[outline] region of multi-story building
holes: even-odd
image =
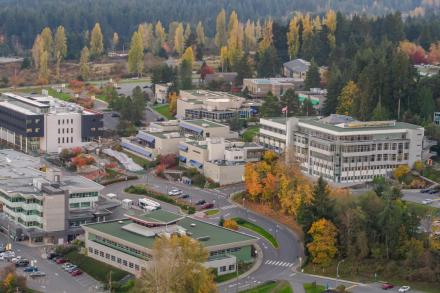
[[[101,135],[103,127],[102,114],[84,108],[76,104],[62,101],[49,96],[41,95],[21,95],[10,93],[3,93],[0,97],[0,140],[2,143],[26,153],[37,153],[42,152],[51,153],[60,152],[62,149],[83,146],[95,138]]]
[[[248,118],[254,116],[258,108],[262,104],[257,101],[247,101],[245,98],[233,95],[223,92],[218,92],[203,90],[192,90],[190,91],[180,91],[180,97],[177,101],[177,112],[176,117],[180,119],[208,119],[219,122],[226,122],[236,117],[243,118]]]
[[[246,234],[221,227],[189,216],[181,215],[161,210],[158,210],[144,214],[126,215],[124,219],[93,224],[89,224],[82,226],[85,231],[85,245],[89,256],[95,259],[131,273],[137,276],[150,265],[153,255],[153,245],[155,240],[160,237],[170,237],[171,235],[188,236],[200,242],[209,254],[208,260],[203,264],[207,267],[215,269],[218,275],[222,275],[235,272],[238,263],[252,263],[254,246],[258,239]]]
[[[304,84],[304,80],[297,78],[256,78],[252,79],[243,79],[243,89],[247,89],[250,96],[257,98],[262,98],[266,96],[270,92],[276,96],[280,96],[289,89],[301,89]]]
[[[170,84],[155,84],[154,87],[154,93],[155,101],[160,104],[163,104],[168,103],[168,90],[170,86]]]
[[[39,170],[42,165],[38,159],[9,149],[10,150],[0,150],[0,202],[3,207],[3,213],[0,218],[0,224],[4,230],[8,232],[11,237],[17,240],[23,240],[27,239],[32,242],[62,243],[66,240],[74,239],[81,232],[79,226],[80,224],[105,218],[106,213],[101,213],[96,209],[99,196],[102,186],[82,176],[63,176],[59,170],[49,168],[45,173]]]
[[[406,123],[393,121],[374,121],[366,122],[358,121],[348,116],[334,114],[324,118],[318,117],[306,117],[302,118],[292,117],[288,118],[286,125],[286,148],[293,154],[300,163],[301,169],[306,173],[313,176],[321,176],[330,181],[337,183],[350,183],[370,181],[375,177],[387,175],[393,171],[397,166],[405,164],[411,166],[421,158],[424,131],[423,127]],[[270,123],[263,121],[266,126],[262,126],[260,133],[272,140],[279,140],[283,138],[279,128]],[[274,128],[269,131],[266,129],[268,124]]]
[[[278,153],[283,153],[286,147],[287,137],[287,126],[288,118],[284,117],[275,117],[273,118],[260,118],[260,127],[257,139],[258,139],[259,144],[266,148],[274,151]]]
[[[260,161],[264,148],[261,146],[253,143],[249,143],[235,140],[226,140],[222,137],[213,137],[203,140],[187,139],[179,144],[179,155],[180,165],[187,168],[194,168],[208,178],[221,185],[233,184],[243,181],[244,169],[245,162]]]

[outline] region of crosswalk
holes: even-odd
[[[276,266],[289,268],[295,265],[294,264],[294,263],[280,261],[274,260],[266,260],[265,264],[270,265]]]

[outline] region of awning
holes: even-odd
[[[307,99],[309,99],[312,105],[315,106],[319,104],[320,103],[319,99],[311,98],[308,97],[303,95],[298,95],[298,98],[301,103],[302,103]]]
[[[150,157],[153,155],[142,147],[130,143],[122,142],[121,144],[122,147],[139,154],[144,156],[146,157]]]
[[[203,128],[202,130],[201,128],[186,124],[187,123],[180,123],[180,127],[196,132],[196,133],[200,134],[203,132]]]
[[[143,132],[139,132],[136,136],[138,138],[147,142],[152,143],[155,141],[155,137],[147,134]]]
[[[178,148],[183,151],[187,151],[188,150],[188,146],[184,145],[179,145]]]
[[[179,156],[179,160],[182,162],[186,162],[187,158],[182,156]]]
[[[203,166],[203,164],[198,162],[194,160],[190,160],[190,164],[195,167],[200,168],[204,167]]]

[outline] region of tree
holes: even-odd
[[[223,46],[220,51],[220,58],[221,68],[222,72],[223,72],[227,71],[229,66],[228,61],[228,48],[225,46]]]
[[[399,165],[393,172],[394,177],[400,182],[409,174],[410,170],[409,166],[405,164],[401,165]]]
[[[258,172],[255,169],[253,164],[249,163],[248,162],[245,166],[244,175],[244,179],[247,193],[248,193],[252,200],[254,200],[258,199],[262,191],[262,187]]]
[[[117,32],[114,32],[112,38],[112,50],[115,51],[116,51],[117,47],[119,43],[119,36]]]
[[[67,39],[65,34],[65,30],[63,26],[59,26],[56,31],[55,36],[55,47],[54,49],[56,61],[56,76],[58,80],[60,77],[60,64],[64,57],[66,56],[67,52]]]
[[[173,92],[169,94],[168,99],[169,102],[168,107],[169,112],[175,115],[177,111],[177,99],[179,98],[175,92]]]
[[[49,60],[52,56],[53,52],[53,38],[51,29],[48,27],[46,27],[42,30],[41,35],[43,42],[43,50],[47,52],[48,54],[48,56]]]
[[[325,219],[319,219],[313,223],[308,233],[312,237],[312,242],[307,245],[308,250],[312,258],[312,262],[317,265],[321,266],[322,268],[330,266],[332,260],[335,256],[337,252],[336,244],[337,240],[337,229],[334,224],[330,221]]]
[[[430,64],[432,64],[436,65],[440,64],[440,41],[431,44],[428,56],[428,60]]]
[[[154,46],[154,40],[153,25],[150,23],[142,23],[144,24],[140,24],[138,28],[138,31],[141,37],[142,37],[143,47],[146,50],[153,50]]]
[[[158,54],[160,50],[161,50],[166,39],[166,34],[165,29],[160,21],[158,21],[155,26],[155,41],[156,43],[154,49],[156,54]]]
[[[324,103],[323,108],[323,114],[327,116],[331,114],[335,113],[338,105],[338,98],[342,89],[344,85],[342,75],[338,67],[334,65],[330,67],[329,75],[327,85],[327,97]]]
[[[228,57],[229,63],[233,66],[237,63],[241,56],[243,52],[243,30],[241,26],[238,21],[238,17],[235,11],[232,11],[229,21],[228,38],[227,42],[228,52]]]
[[[425,166],[423,162],[419,160],[417,161],[415,161],[414,164],[413,168],[417,171],[417,172],[422,173],[425,168]]]
[[[334,49],[336,45],[336,41],[335,34],[337,24],[336,21],[337,21],[336,14],[333,10],[331,10],[331,9],[327,11],[324,21],[324,23],[328,30],[328,37],[327,35],[329,45],[331,49]]]
[[[40,58],[40,62],[38,76],[38,83],[41,84],[47,84],[49,81],[49,77],[50,73],[48,65],[49,59],[49,53],[46,51],[42,51]]]
[[[320,77],[319,68],[315,61],[313,59],[311,63],[311,64],[306,74],[305,82],[305,86],[304,84],[306,90],[310,90],[312,88],[320,88],[321,86],[321,81]]]
[[[141,75],[143,71],[144,65],[144,57],[142,39],[138,32],[136,30],[133,34],[133,35],[131,40],[130,49],[128,53],[128,71],[131,73],[135,73],[139,75]]]
[[[235,79],[236,84],[241,84],[244,78],[251,78],[253,75],[253,70],[249,60],[249,56],[245,54],[241,56],[237,63],[233,66],[232,70],[238,73]]]
[[[277,178],[272,172],[268,172],[265,177],[262,181],[262,200],[267,201],[265,202],[273,201],[277,193],[278,186],[278,182]]]
[[[300,113],[300,104],[298,96],[295,91],[294,89],[289,89],[281,96],[280,101],[281,107],[287,107],[287,116],[292,116]]]
[[[200,77],[203,81],[204,80],[207,74],[211,74],[214,73],[214,69],[208,65],[206,65],[208,64],[204,61],[201,67],[200,72]]]
[[[204,47],[206,43],[206,38],[203,23],[199,21],[196,27],[196,39],[198,47]]]
[[[80,71],[82,80],[86,81],[89,79],[89,75],[90,71],[88,61],[89,63],[89,49],[86,47],[85,46],[81,52],[80,61]]]
[[[174,36],[174,49],[179,56],[181,56],[183,52],[184,48],[184,31],[182,23],[179,23],[176,28]]]
[[[432,119],[432,117],[435,107],[435,103],[434,103],[432,91],[427,87],[425,86],[420,86],[417,92],[417,102],[419,110],[419,112],[421,116],[424,120],[428,120]]]
[[[40,65],[40,59],[42,54],[44,50],[44,46],[42,37],[38,34],[35,39],[34,42],[32,49],[32,55],[34,67],[38,70]]]
[[[103,36],[101,30],[100,24],[96,23],[91,33],[90,46],[90,55],[92,58],[96,58],[100,56],[104,51]]]
[[[270,47],[262,52],[261,51],[258,53],[257,72],[258,77],[274,77],[278,75],[280,66],[279,65],[279,61],[278,57],[277,52],[274,46],[270,46]]]
[[[226,228],[237,231],[239,228],[239,227],[237,223],[234,219],[227,219],[226,221],[225,219],[222,226],[225,228]]]
[[[263,53],[269,49],[273,44],[273,20],[269,19],[265,21],[262,31],[262,38],[259,43],[259,53]]]
[[[182,62],[186,60],[191,67],[191,71],[194,63],[194,55],[192,47],[188,47],[187,49],[186,47],[184,54],[182,56]]]
[[[184,37],[185,43],[188,39],[189,41],[189,39],[192,34],[191,27],[189,23],[187,23],[185,27],[184,33]]]
[[[244,51],[247,52],[255,50],[257,41],[255,35],[255,24],[249,20],[247,20],[244,30],[244,39],[243,43]]]
[[[390,115],[385,106],[384,107],[380,101],[379,101],[377,105],[373,111],[371,116],[371,120],[374,121],[381,121],[389,119],[389,117]],[[362,99],[362,95],[361,94],[360,99]],[[362,116],[359,117],[362,119]],[[365,117],[364,115],[363,117]]]
[[[145,107],[145,101],[144,94],[141,87],[140,86],[136,86],[132,91],[133,107],[132,119],[136,122],[142,120]]]
[[[264,99],[260,111],[262,117],[276,117],[280,115],[281,111],[281,109],[278,98],[275,96],[270,92],[269,92]]]
[[[223,8],[217,16],[216,21],[216,28],[215,43],[217,47],[217,48],[221,49],[222,47],[226,45],[227,40],[226,23],[226,12]]]
[[[180,65],[179,72],[180,82],[179,82],[181,90],[187,90],[192,88],[192,67],[190,61],[182,58],[182,61]]]
[[[136,280],[135,291],[141,293],[147,293],[154,292],[158,293],[177,292],[188,293],[192,292],[205,293],[216,292],[216,287],[212,275],[207,268],[205,268],[204,263],[208,257],[208,253],[204,248],[201,243],[187,236],[177,236],[173,235],[170,237],[159,237],[155,240],[152,253],[152,260],[140,277]]]
[[[348,115],[352,115],[353,100],[357,98],[357,97],[360,93],[360,90],[354,81],[349,81],[343,89],[342,88],[341,94],[338,99],[338,106],[335,113],[339,114]]]
[[[291,20],[289,24],[289,30],[287,34],[288,46],[289,56],[290,60],[291,60],[297,57],[300,47],[300,41],[299,22],[299,18],[295,15]]]

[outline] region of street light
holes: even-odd
[[[345,261],[345,259],[342,259],[342,260],[338,262],[337,266],[337,270],[336,277],[337,277],[336,284],[337,286],[338,280],[340,278],[339,271],[339,265]]]

